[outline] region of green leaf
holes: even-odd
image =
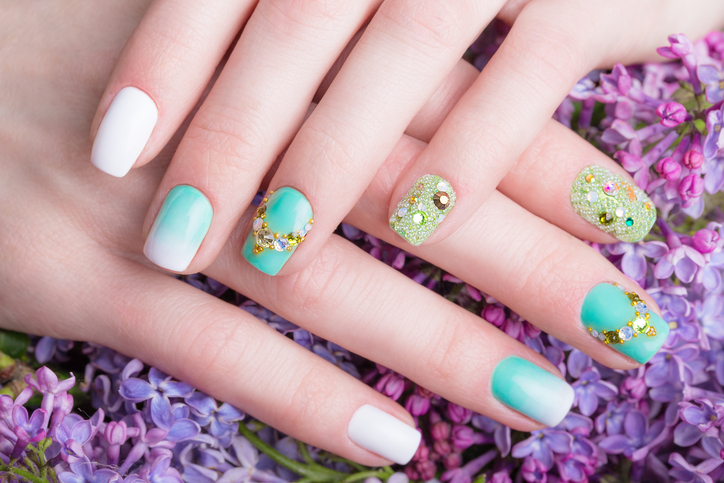
[[[23,357],[26,353],[30,340],[28,335],[23,333],[5,330],[0,330],[0,351],[9,356],[17,359]]]

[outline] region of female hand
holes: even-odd
[[[574,2],[559,0],[506,1],[370,0],[352,2],[307,0],[211,1],[155,0],[127,44],[115,68],[98,107],[93,124],[93,163],[108,173],[123,177],[131,167],[145,165],[161,151],[199,100],[224,53],[230,53],[220,77],[191,122],[152,201],[144,225],[145,253],[155,264],[172,271],[190,273],[202,270],[215,259],[277,156],[288,146],[287,154],[268,186],[286,201],[273,201],[287,212],[290,240],[278,241],[249,234],[241,251],[251,264],[270,275],[295,273],[314,259],[334,229],[355,204],[418,111],[453,70],[467,47],[497,14],[512,25],[509,36],[390,194],[389,216],[420,177],[429,173],[443,177],[454,192],[448,194],[450,216],[428,221],[423,229],[411,234],[412,214],[392,227],[410,243],[438,244],[455,233],[479,209],[550,117],[574,84],[593,68],[641,60],[665,42],[666,35],[679,30],[697,36],[724,23],[724,4],[718,0],[701,0],[683,16],[681,2],[653,0],[642,1]],[[165,199],[185,204],[198,220],[193,232],[180,236],[157,220]],[[313,114],[302,125],[309,103],[338,55],[365,24],[364,32]],[[642,237],[646,229],[624,234],[624,227],[616,233],[628,242]],[[298,256],[287,262],[305,237]],[[313,214],[314,234],[306,238]]]
[[[0,326],[65,339],[93,341],[146,361],[300,439],[367,465],[409,461],[417,447],[418,436],[405,409],[240,310],[146,266],[136,234],[153,189],[162,178],[174,141],[154,164],[120,182],[103,176],[84,162],[90,148],[84,137],[102,84],[106,81],[114,56],[146,6],[142,3],[99,6],[80,1],[59,13],[51,7],[29,9],[23,4],[2,7],[0,68],[7,73],[0,81],[0,90],[14,93],[0,115],[1,204],[6,208],[0,214]],[[334,235],[326,242],[312,264],[290,277],[270,278],[247,265],[236,248],[256,210],[251,207],[207,274],[315,333],[398,372],[454,402],[523,431],[559,423],[572,403],[573,391],[557,374],[556,368],[541,355],[459,307],[434,294]],[[547,219],[563,227],[559,229],[498,192],[458,232],[436,247],[416,247],[411,250],[497,298],[557,338],[582,350],[607,366],[626,370],[637,365],[624,354],[640,361],[651,356],[666,339],[667,325],[652,311],[648,321],[658,334],[627,341],[616,352],[590,335],[589,329],[615,331],[633,317],[632,307],[624,293],[604,282],[620,282],[648,303],[650,298],[593,250],[563,230],[590,237],[602,236],[575,216],[562,190],[540,191],[547,205],[561,207]],[[611,161],[559,125],[550,122],[536,145],[523,155],[510,176],[510,193],[529,188],[517,183],[523,173],[539,173],[543,185],[569,182],[586,160],[624,174]],[[391,238],[386,226],[387,198],[403,172],[425,148],[424,142],[405,136],[347,220],[383,238]],[[419,132],[435,132],[437,118],[423,113],[447,113],[458,99],[454,96],[476,79],[472,67],[461,64],[409,129]],[[37,34],[10,44],[26,30]]]

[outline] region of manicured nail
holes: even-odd
[[[650,198],[639,187],[632,183],[600,166],[590,166],[583,169],[575,179],[571,193],[571,200],[574,210],[587,221],[624,242],[637,242],[644,238],[652,228],[656,220],[656,209]]]
[[[252,228],[242,248],[242,255],[252,266],[269,275],[276,275],[293,254],[297,246],[304,241],[306,235],[312,228],[314,222],[311,204],[303,194],[291,187],[284,187],[274,191],[270,191],[258,208],[252,224]]]
[[[213,214],[213,209],[207,197],[195,188],[185,185],[179,185],[172,189],[168,194],[152,226],[144,246],[144,253],[148,259],[160,267],[170,270],[180,272],[187,268],[196,254],[210,226]]]
[[[355,411],[348,425],[348,435],[351,440],[362,447],[383,457],[403,465],[409,462],[415,454],[419,446],[421,435],[419,431],[389,414],[371,405],[363,405]]]
[[[594,337],[625,355],[642,364],[648,362],[664,343],[670,331],[669,325],[659,316],[647,307],[637,293],[628,291],[618,284],[600,283],[591,289],[584,300],[581,312],[581,320],[583,324]]]
[[[493,371],[491,386],[493,396],[499,401],[511,408],[549,427],[553,427],[559,424],[569,412],[574,400],[574,392],[571,386],[563,380],[529,361],[516,356],[509,356],[498,363]]]
[[[440,176],[432,175],[424,175],[418,179],[397,206],[389,221],[390,227],[398,234],[411,244],[417,246],[423,243],[437,228],[454,206],[456,195],[449,182]]]
[[[134,164],[143,150],[156,124],[158,116],[158,110],[154,101],[144,92],[134,87],[124,87],[116,96],[109,107],[99,127],[94,140],[91,155],[91,161],[94,166],[108,174],[118,177],[124,177]]]

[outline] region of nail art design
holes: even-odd
[[[556,376],[527,360],[516,356],[509,356],[498,363],[493,371],[491,382],[491,392],[496,399],[509,407],[526,415],[533,419],[551,427],[558,425],[568,413],[573,403],[574,397],[573,388],[562,379]]]
[[[571,193],[571,202],[575,211],[587,221],[624,242],[638,242],[648,234],[656,220],[656,208],[645,192],[635,185],[599,166],[590,166],[583,169],[575,179]]]
[[[456,194],[449,182],[440,176],[432,175],[424,175],[417,180],[413,186],[399,203],[389,221],[390,227],[412,245],[418,246],[426,240],[436,229],[454,207],[456,199]]]
[[[314,221],[310,202],[298,191],[287,186],[274,191],[270,191],[257,209],[252,225],[252,229],[242,248],[242,254],[248,262],[261,271],[270,275],[276,275],[292,255],[298,245],[304,241],[306,236],[312,228]]]
[[[168,194],[150,230],[144,246],[144,253],[148,259],[157,265],[168,270],[181,272],[187,268],[195,256],[210,226],[213,215],[213,210],[210,202],[206,196],[197,189],[187,185],[180,185],[173,188]]]
[[[584,299],[581,315],[582,322],[592,336],[642,364],[646,362],[658,351],[665,341],[670,329],[667,323],[656,314],[652,312],[636,293],[627,291],[624,287],[619,284],[602,283],[595,286]]]
[[[401,421],[395,417],[369,404],[365,404],[357,409],[353,415],[348,425],[348,435],[351,440],[366,449],[399,464],[407,464],[415,454],[421,440],[421,434],[417,429]]]

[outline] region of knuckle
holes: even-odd
[[[383,3],[378,12],[386,22],[391,22],[397,31],[401,29],[406,39],[414,45],[441,49],[453,47],[464,41],[471,26],[471,22],[474,17],[467,2],[452,2],[433,0],[410,1],[406,0],[394,0]]]
[[[210,109],[205,109],[197,114],[187,132],[184,139],[190,143],[185,146],[192,158],[201,162],[193,163],[193,169],[214,170],[224,170],[227,176],[229,170],[245,173],[251,170],[273,154],[266,151],[265,137],[262,133],[263,116],[253,108],[237,108],[229,106]],[[209,179],[218,173],[197,173],[197,175]]]
[[[331,29],[338,25],[342,20],[350,16],[354,10],[354,3],[346,0],[263,0],[260,10],[270,24],[281,31],[290,32],[300,28],[307,29],[311,27],[318,29]]]
[[[307,369],[299,378],[294,377],[295,385],[289,388],[290,394],[286,399],[288,402],[282,413],[282,419],[288,427],[299,431],[310,426],[315,428],[321,421],[330,421],[330,412],[339,405],[334,403],[339,399],[338,385],[330,383],[330,377],[320,377],[320,370],[316,363],[311,368]]]
[[[311,154],[313,159],[317,159],[320,166],[328,169],[320,169],[318,183],[334,183],[334,179],[348,179],[359,174],[358,171],[359,165],[364,156],[365,148],[368,144],[363,132],[366,129],[349,126],[320,112],[312,123],[308,123],[298,136],[298,142],[303,146],[302,150]]]
[[[441,325],[430,341],[430,348],[427,352],[427,358],[425,362],[426,371],[433,379],[449,384],[452,380],[458,389],[465,390],[469,384],[474,384],[479,378],[476,374],[487,374],[479,369],[489,365],[487,354],[480,351],[481,343],[481,329],[477,327],[471,327],[467,324],[459,324],[452,321]],[[461,383],[466,388],[460,388]],[[471,368],[477,369],[471,372]]]
[[[569,293],[570,279],[565,274],[570,274],[567,259],[571,251],[550,239],[547,244],[537,244],[528,239],[527,248],[521,251],[526,255],[518,258],[525,263],[520,263],[517,277],[520,281],[520,294],[531,300],[550,300],[550,294]]]

